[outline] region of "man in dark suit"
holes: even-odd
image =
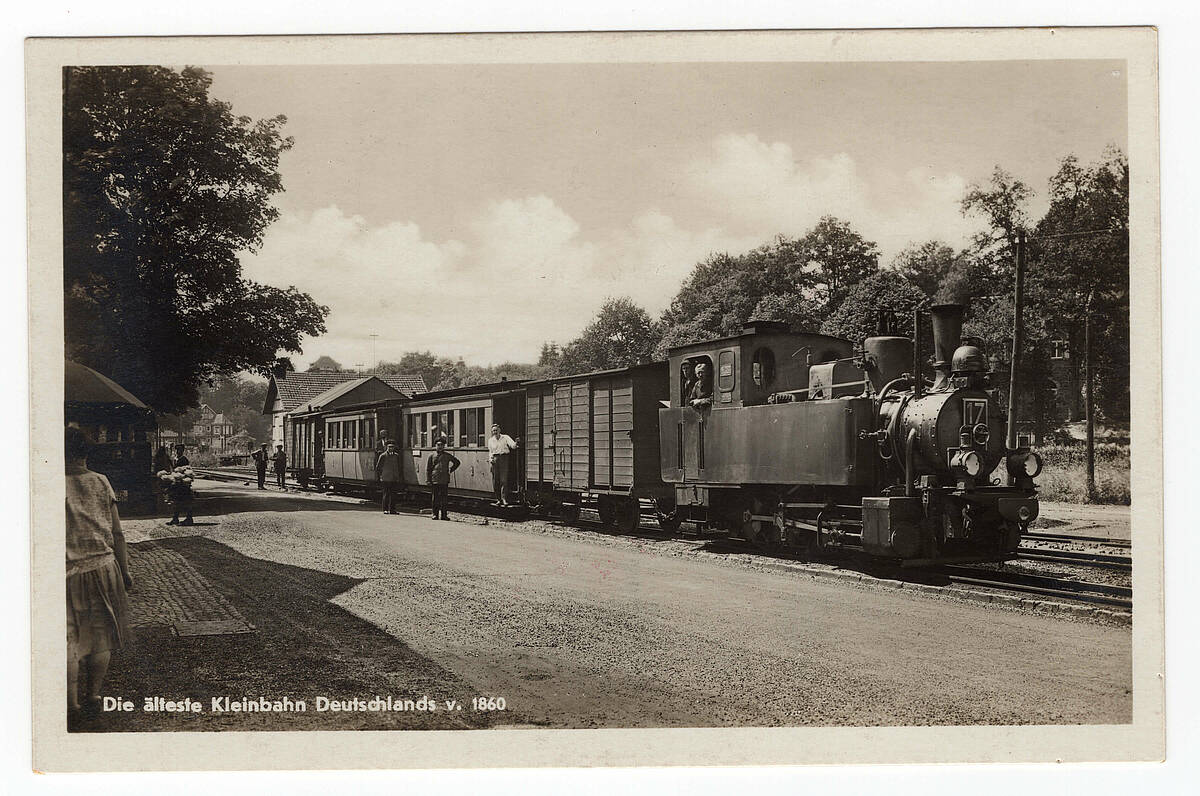
[[[276,445],[276,452],[271,456],[273,463],[277,481],[279,488],[285,490],[286,486],[285,482],[287,458],[284,450],[283,445]]]
[[[262,443],[260,449],[252,454],[255,465],[259,490],[265,490],[265,482],[268,463],[271,457],[266,443]]]
[[[432,507],[433,519],[450,520],[446,510],[448,501],[448,488],[450,480],[450,476],[461,464],[460,460],[445,450],[446,444],[444,439],[439,439],[436,444],[436,452],[429,457],[427,464],[427,480],[430,486],[432,494]]]
[[[375,464],[376,481],[380,484],[382,492],[382,504],[383,512],[387,514],[396,514],[395,507],[395,498],[397,489],[402,479],[402,463],[400,454],[396,450],[395,443],[389,440],[384,451],[378,457]]]

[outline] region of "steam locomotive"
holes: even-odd
[[[977,346],[959,345],[964,308],[961,304],[931,307],[934,344],[933,383],[922,375],[923,358],[916,340],[897,336],[869,337],[858,350],[839,338],[789,333],[781,323],[752,324],[739,336],[676,348],[670,352],[673,402],[659,413],[662,478],[675,486],[673,522],[686,521],[722,528],[737,537],[812,551],[833,546],[856,547],[872,555],[916,565],[956,561],[1001,560],[1011,555],[1039,510],[1033,481],[1042,466],[1036,452],[1005,447],[1003,418],[991,387],[987,361]],[[709,401],[686,401],[681,382],[698,364],[715,370],[715,383]],[[1003,461],[1004,473],[993,476]]]
[[[313,403],[290,424],[292,455],[301,481],[370,491],[374,486],[373,429],[390,428],[405,458],[405,491],[426,492],[424,461],[440,438],[463,463],[450,486],[450,494],[467,500],[490,497],[485,430],[495,422],[521,443],[518,466],[510,468],[510,489],[527,507],[574,518],[582,508],[594,508],[603,520],[631,532],[652,515],[667,532],[687,528],[808,552],[841,547],[911,565],[1002,560],[1012,555],[1039,509],[1033,479],[1041,472],[1041,458],[1027,448],[1009,448],[987,361],[977,346],[960,344],[964,306],[940,304],[927,311],[933,326],[932,380],[918,339],[889,335],[869,336],[859,347],[838,337],[793,332],[778,322],[752,322],[737,335],[672,348],[667,362],[537,381],[514,381],[364,402],[370,384],[340,388],[337,396]]]

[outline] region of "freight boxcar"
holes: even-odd
[[[627,368],[601,371],[527,383],[526,388],[526,476],[528,500],[539,507],[559,508],[570,519],[583,507],[596,509],[602,521],[629,532],[637,528],[643,514],[660,514],[666,526],[674,515],[670,508],[673,492],[660,476],[657,412],[668,396],[668,364],[652,363]]]

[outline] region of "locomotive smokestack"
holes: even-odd
[[[934,341],[934,366],[936,373],[934,389],[942,388],[949,381],[952,357],[960,342],[965,305],[957,304],[940,304],[930,308]]]

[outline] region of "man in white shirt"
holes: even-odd
[[[506,506],[511,505],[508,500],[509,494],[509,486],[508,481],[510,454],[518,447],[516,442],[510,437],[502,433],[500,425],[495,423],[491,428],[491,434],[488,438],[487,442],[493,477],[493,487],[498,499],[495,505]]]

